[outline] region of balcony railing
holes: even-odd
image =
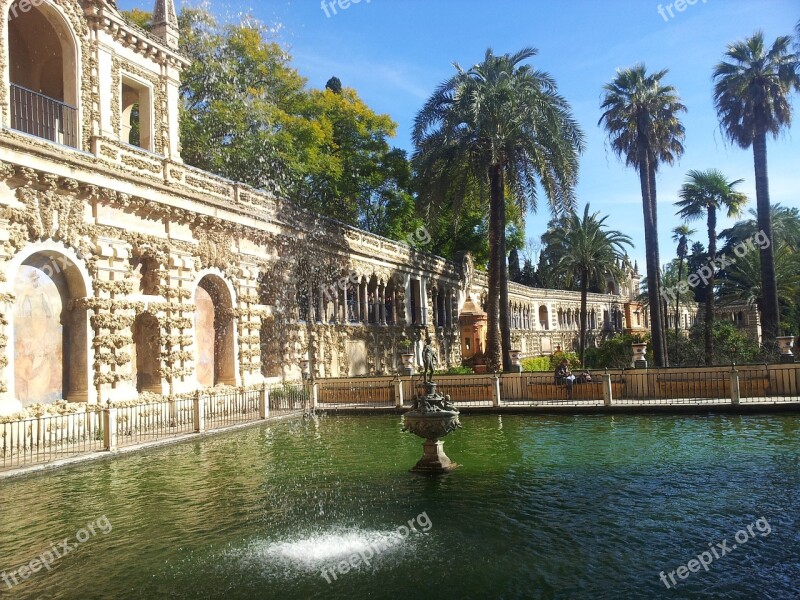
[[[16,130],[67,146],[77,148],[77,109],[67,104],[15,84],[11,84],[11,127]]]

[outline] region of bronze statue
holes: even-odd
[[[430,337],[427,337],[425,345],[422,352],[422,359],[424,371],[424,377],[426,382],[433,382],[433,377],[437,360],[436,354],[432,346]],[[427,376],[430,371],[430,378]]]

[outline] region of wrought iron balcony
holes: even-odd
[[[15,130],[67,146],[77,148],[77,109],[67,104],[44,95],[15,84],[11,84],[11,127]]]

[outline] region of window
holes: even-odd
[[[11,127],[16,130],[67,146],[78,147],[78,118],[77,114],[78,84],[75,42],[69,27],[58,12],[48,3],[23,1],[15,3],[9,8],[7,18],[8,36]]]
[[[122,141],[152,152],[152,96],[150,87],[123,76],[121,93],[122,101],[121,129],[120,136]]]

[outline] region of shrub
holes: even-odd
[[[587,350],[586,355],[586,364],[588,368],[602,369],[606,368],[615,369],[619,369],[630,368],[632,364],[632,344],[636,343],[649,342],[649,336],[623,334],[614,336],[603,341],[598,348],[592,348]],[[652,361],[652,349],[648,346],[648,361]]]
[[[523,372],[535,372],[550,371],[550,357],[542,356],[543,357],[526,358],[521,361]]]
[[[472,368],[464,366],[455,366],[449,368],[446,370],[442,370],[436,371],[436,374],[441,375],[470,375],[475,373]]]
[[[570,352],[561,352],[550,355],[524,359],[521,361],[524,372],[553,372],[563,359],[568,359],[571,370],[579,369],[581,365],[577,354]]]

